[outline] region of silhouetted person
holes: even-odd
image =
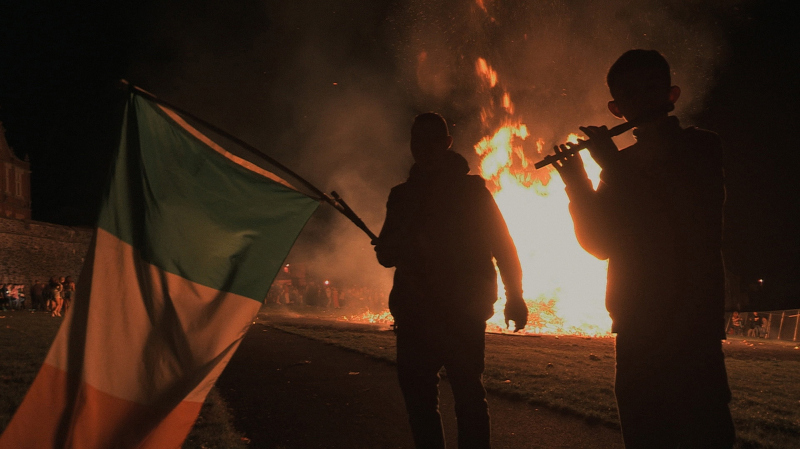
[[[435,112],[418,115],[412,125],[410,148],[415,161],[407,181],[393,188],[388,199],[386,219],[376,246],[378,260],[383,266],[396,268],[388,306],[395,320],[398,378],[403,393],[416,448],[444,448],[445,444],[438,406],[439,370],[444,367],[453,389],[458,427],[458,443],[461,448],[490,448],[490,423],[483,380],[486,320],[493,315],[493,305],[497,299],[497,283],[493,257],[500,271],[506,291],[505,319],[514,321],[517,330],[525,327],[528,312],[522,296],[521,269],[516,249],[503,218],[482,178],[468,175],[469,167],[463,156],[449,150],[452,142],[445,120]]]
[[[747,336],[753,336],[757,337],[759,333],[757,329],[761,327],[762,318],[758,314],[758,312],[753,312],[748,314],[747,321],[747,327],[748,329]]]
[[[721,143],[717,134],[695,128],[681,128],[677,117],[667,115],[680,94],[680,88],[671,85],[669,64],[657,51],[632,50],[622,55],[611,68],[606,79],[613,99],[607,106],[615,116],[629,120],[650,116],[656,118],[641,125],[634,132],[638,143],[619,152],[605,127],[581,128],[594,144],[588,149],[602,170],[596,192],[587,177],[580,156],[568,157],[556,166],[566,184],[576,233],[581,246],[596,257],[609,260],[606,303],[616,334],[616,397],[626,449],[687,448],[732,448],[735,434],[728,405],[731,396],[720,341],[725,338],[724,299],[724,273],[721,252],[723,204],[725,195]]]
[[[46,306],[43,296],[43,292],[45,287],[44,283],[42,283],[37,280],[34,280],[30,290],[31,294],[32,308],[36,310],[44,310]]]
[[[743,320],[738,311],[733,311],[731,319],[733,330],[734,335],[743,335]]]

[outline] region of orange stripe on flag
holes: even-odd
[[[145,449],[176,448],[180,447],[199,413],[202,403],[183,401],[172,407],[150,407],[112,396],[84,383],[78,385],[72,413],[66,411],[70,401],[67,374],[63,371],[45,363],[41,369],[22,404],[0,438],[0,448],[31,449],[60,447],[75,448],[138,448]],[[48,407],[39,407],[43,403],[47,403]],[[64,416],[68,420],[61,423]]]
[[[35,448],[75,448],[79,449],[122,448],[179,448],[198,415],[202,402],[235,351],[260,307],[259,303],[248,298],[202,286],[143,262],[130,245],[99,228],[80,279],[91,288],[80,288],[39,373],[25,398],[0,439],[0,449]]]

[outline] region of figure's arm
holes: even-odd
[[[505,320],[507,327],[510,321],[514,321],[516,331],[523,329],[527,322],[528,310],[523,298],[522,281],[522,270],[516,247],[510,234],[506,223],[496,203],[489,192],[484,188],[481,193],[487,209],[490,223],[488,234],[492,237],[492,254],[496,261],[505,289],[506,302],[504,312]]]
[[[377,258],[380,264],[388,268],[396,266],[399,259],[401,258],[404,246],[408,245],[407,231],[403,222],[402,217],[397,198],[397,193],[393,190],[390,194],[387,204],[387,211],[385,220],[377,241],[375,247]]]
[[[602,205],[600,189],[604,189],[602,182],[597,191],[594,190],[585,170],[583,162],[579,152],[557,161],[554,165],[565,183],[567,194],[570,200],[569,208],[578,242],[586,251],[600,259],[605,259],[609,257],[608,246],[610,227],[607,211]],[[562,144],[561,148],[556,148],[556,153],[561,153],[566,149]]]

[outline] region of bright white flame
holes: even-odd
[[[567,205],[569,201],[564,190],[563,182],[554,170],[551,174],[552,178],[546,186],[536,179],[529,189],[518,183],[517,178],[506,170],[499,177],[500,190],[495,193],[495,199],[506,221],[517,248],[523,269],[523,289],[525,299],[541,303],[554,299],[554,312],[563,322],[550,323],[530,330],[559,333],[573,332],[597,335],[608,333],[611,324],[604,302],[607,263],[596,259],[581,248],[576,239]],[[505,300],[500,287],[501,299],[495,306],[496,314],[490,321],[503,326],[503,307]],[[588,156],[584,161],[594,183],[598,183],[599,166]]]

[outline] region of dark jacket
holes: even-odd
[[[646,336],[669,335],[724,339],[724,272],[721,251],[723,208],[725,194],[721,144],[717,134],[695,128],[682,129],[675,117],[668,117],[643,130],[637,130],[637,143],[621,152],[619,158],[601,171],[601,182],[596,192],[588,182],[568,186],[567,191],[571,200],[570,208],[579,242],[589,252],[599,258],[609,260],[606,305],[613,322],[612,331]]]
[[[393,188],[388,199],[386,219],[376,246],[378,260],[385,267],[396,267],[393,287],[389,300],[390,311],[398,324],[436,322],[452,319],[479,319],[484,321],[492,316],[494,303],[497,299],[497,282],[493,256],[496,260],[508,297],[522,300],[521,269],[515,246],[510,236],[505,221],[481,177],[468,175],[469,166],[463,157],[449,150],[439,165],[430,170],[423,170],[419,165],[413,165],[408,181]]]

